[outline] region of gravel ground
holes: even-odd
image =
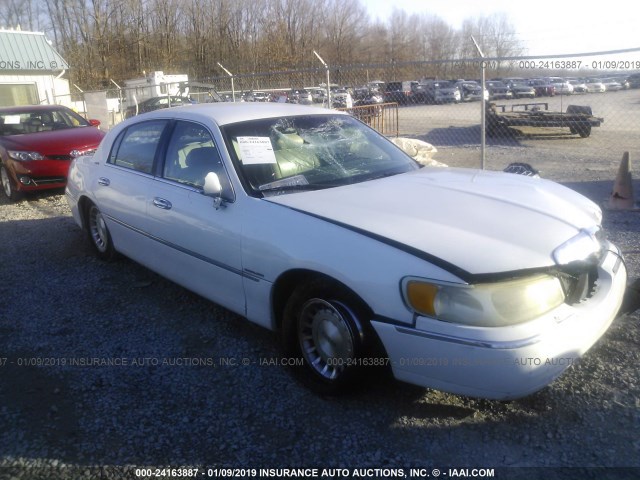
[[[437,467],[444,477],[457,475],[453,468],[495,468],[495,478],[640,478],[640,339],[638,310],[619,317],[598,344],[553,384],[528,398],[509,402],[479,400],[414,387],[382,378],[369,389],[340,399],[318,397],[295,382],[286,368],[274,364],[279,352],[274,335],[125,259],[105,264],[94,258],[84,237],[71,218],[64,196],[56,192],[12,204],[0,199],[0,478],[142,478],[131,466],[200,466],[199,478],[230,477],[229,473],[201,468],[348,468],[365,467],[389,470],[359,472],[368,477],[387,478],[401,468],[407,477],[412,467],[425,468],[424,479]],[[620,158],[617,152],[608,159],[565,162],[563,154],[551,155],[543,147],[534,151],[525,145],[490,145],[490,168],[500,168],[509,161],[530,161],[546,177],[566,183],[600,203],[608,197]],[[604,211],[610,239],[625,251],[633,292],[640,273],[640,212]],[[459,165],[477,165],[478,148],[443,146],[436,158],[448,164],[455,157]],[[165,477],[190,476],[186,470]],[[570,142],[553,148],[572,149]],[[116,360],[127,365],[102,365]],[[580,472],[573,467],[593,467]]]

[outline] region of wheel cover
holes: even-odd
[[[350,360],[354,358],[354,338],[346,316],[351,314],[345,307],[339,304],[335,305],[322,299],[311,299],[304,304],[301,311],[298,333],[303,356],[309,364],[319,375],[328,380],[336,380],[349,364]]]
[[[107,252],[108,246],[108,231],[103,217],[100,211],[94,206],[90,208],[89,219],[89,228],[91,236],[96,247],[101,253]]]
[[[0,176],[5,194],[6,194],[6,196],[10,198],[12,193],[12,190],[10,182],[6,169],[3,165],[1,168],[0,166]]]

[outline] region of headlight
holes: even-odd
[[[20,161],[43,160],[44,156],[37,152],[25,151],[13,151],[9,150],[8,153],[10,157],[16,160]]]
[[[470,285],[450,284],[440,284],[421,279],[408,277],[403,280],[402,288],[407,306],[417,314],[424,315],[448,322],[481,327],[499,327],[522,323],[536,318],[552,310],[564,302],[565,296],[559,279],[553,276],[540,274],[535,276],[519,279],[500,282]]]

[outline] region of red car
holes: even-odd
[[[37,105],[33,106],[0,107],[0,177],[5,195],[11,200],[17,200],[23,193],[46,189],[63,188],[66,184],[68,171],[71,160],[75,157],[90,153],[97,148],[105,134],[97,128],[101,122],[94,120],[88,121],[67,107],[55,105]]]
[[[547,96],[551,97],[555,96],[555,88],[550,82],[543,79],[532,79],[527,83],[534,89],[536,97]]]

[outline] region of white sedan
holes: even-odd
[[[101,259],[109,260],[118,252],[266,328],[279,332],[287,358],[300,360],[293,369],[304,382],[319,392],[337,393],[388,367],[396,378],[426,387],[478,397],[502,399],[522,397],[547,386],[605,333],[621,306],[627,275],[621,252],[602,236],[600,209],[582,195],[550,181],[510,173],[422,167],[379,133],[345,113],[298,105],[222,103],[181,107],[143,114],[113,127],[93,156],[76,158],[70,170],[66,193],[73,215]]]
[[[555,89],[555,93],[561,95],[565,95],[563,94],[569,95],[574,93],[574,87],[570,82],[564,81],[561,81],[557,82],[553,82],[552,85],[553,85]]]
[[[607,92],[612,91],[619,91],[623,89],[623,85],[614,79],[610,78],[611,79],[603,79],[602,82]]]
[[[597,79],[588,79],[586,84],[588,93],[603,93],[606,91],[606,87],[602,81],[603,80]]]

